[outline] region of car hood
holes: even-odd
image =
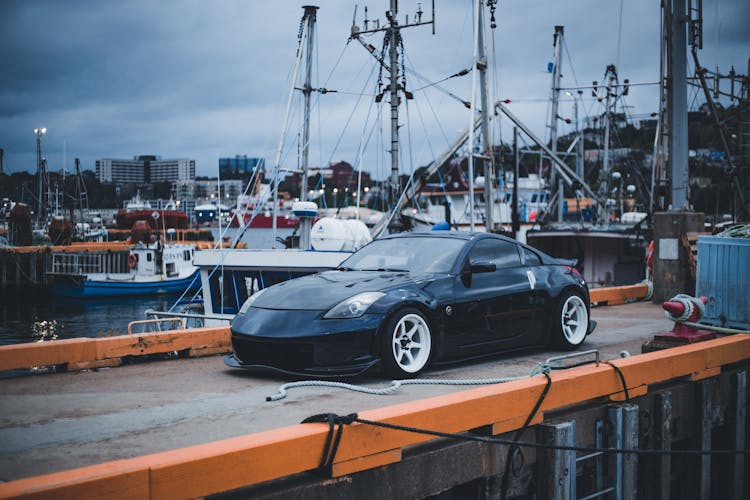
[[[404,272],[358,271],[328,271],[283,282],[268,288],[253,304],[253,307],[268,309],[311,310],[327,310],[348,298],[363,292],[383,291],[408,285],[421,285],[430,281],[432,274],[424,274],[416,275]]]

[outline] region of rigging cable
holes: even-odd
[[[260,213],[265,201],[260,201],[254,208],[250,218],[247,222],[238,220],[240,216],[244,218],[244,214],[235,214],[240,229],[236,232],[232,241],[232,248],[237,245],[254,218]],[[299,65],[301,58],[301,45],[306,15],[302,16],[298,30],[297,39],[296,61],[292,71],[286,76],[291,80],[294,88],[296,78],[293,77]],[[259,169],[254,169],[249,180],[244,189],[242,195],[247,196],[248,191],[253,192],[260,181]],[[216,273],[219,268],[223,268],[224,259],[227,253],[221,252],[221,259],[209,274],[209,279]],[[173,311],[178,304],[184,299],[190,287],[189,285],[186,289],[169,309],[168,312]],[[229,223],[221,233],[215,248],[219,248],[220,245],[229,228]],[[270,186],[274,188],[278,182],[278,168]],[[336,63],[336,67],[341,60],[346,49],[345,46]],[[190,300],[195,300],[200,292],[195,292]],[[267,139],[263,150],[267,151],[269,139]],[[288,104],[290,107],[292,95],[290,93]],[[196,276],[191,283],[191,285],[200,277]],[[282,132],[282,143],[285,134]],[[221,217],[221,211],[219,208],[219,217]],[[221,199],[219,199],[219,207],[221,204]],[[290,109],[286,110],[289,114]]]
[[[450,141],[442,125],[442,120],[438,116],[437,112],[433,106],[432,101],[426,93],[424,93],[425,100],[430,108],[431,111],[434,118],[434,121],[438,128],[442,136],[445,141],[446,147],[450,147]],[[407,60],[411,63],[411,59],[407,56]],[[424,127],[425,131],[428,128]]]
[[[425,133],[425,141],[427,144],[428,149],[432,157],[432,161],[436,166],[436,172],[440,186],[444,194],[449,205],[450,205],[450,201],[448,197],[445,183],[440,169],[438,163],[438,159],[435,154],[435,150],[430,139],[429,134]],[[418,102],[415,104],[418,116],[423,129],[426,133],[427,129],[422,112]],[[445,221],[450,224],[452,221]],[[440,127],[441,132],[443,132],[442,127]],[[429,179],[424,179],[425,183]],[[419,208],[418,203],[417,206]],[[449,164],[450,166],[450,159]]]
[[[333,159],[333,158],[342,142],[344,134],[349,127],[350,124],[355,115],[365,93],[360,93],[351,112],[348,117],[336,142],[329,156],[328,160],[329,164]],[[363,87],[363,88],[368,86],[372,77],[374,73],[374,67],[372,67],[369,75]],[[317,187],[319,188],[322,184],[322,176],[321,176],[318,183]]]
[[[617,47],[616,52],[616,61],[615,66],[619,69],[620,58],[621,46],[622,26],[623,20],[623,12],[624,0],[620,0],[619,8],[618,25]]]
[[[378,121],[374,119],[369,134],[366,133],[368,126],[370,123],[370,117],[375,104],[374,100],[371,99],[366,118],[363,123],[357,153],[355,157],[352,173],[352,176],[356,170],[358,173],[358,185],[357,198],[360,196],[359,191],[359,187],[361,183],[361,175],[364,152],[371,139]],[[378,114],[382,113],[382,106],[378,106]],[[345,200],[348,200],[348,193],[345,197]]]

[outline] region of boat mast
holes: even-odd
[[[471,104],[469,126],[468,159],[469,208],[468,212],[471,232],[475,232],[475,226],[474,217],[475,211],[474,174],[474,140],[475,136],[473,126],[476,109],[476,88],[478,52],[479,24],[479,13],[481,10],[482,1],[478,0],[476,4],[476,11],[474,17],[473,65],[472,72]]]
[[[391,122],[391,145],[390,149],[391,165],[388,199],[389,205],[393,206],[397,203],[400,193],[399,170],[399,139],[398,135],[399,109],[400,102],[399,91],[403,91],[408,100],[412,98],[411,93],[407,91],[405,87],[399,84],[400,70],[399,72],[398,48],[402,46],[401,29],[405,28],[432,24],[434,33],[434,0],[432,4],[432,18],[427,21],[422,21],[423,12],[420,3],[416,14],[416,21],[411,23],[407,14],[404,25],[400,24],[397,18],[398,12],[398,0],[390,0],[390,8],[385,14],[388,23],[382,28],[378,20],[373,20],[374,28],[369,30],[370,21],[367,17],[367,8],[365,8],[364,29],[356,25],[356,6],[351,31],[351,38],[362,42],[359,35],[384,32],[388,46],[388,64],[386,68],[389,73],[389,79],[388,92],[390,96]],[[382,94],[376,98],[376,103],[382,98]],[[362,43],[367,48],[368,44]]]
[[[489,128],[489,121],[486,71],[487,67],[486,51],[484,41],[484,4],[483,0],[477,0],[476,5],[474,37],[474,53],[470,123],[468,168],[469,182],[470,225],[470,231],[475,231],[474,218],[475,201],[474,184],[475,171],[474,164],[475,157],[483,160],[484,168],[485,227],[487,232],[491,232],[494,226],[492,214],[493,210],[493,195],[492,184],[494,177],[492,166],[492,159]],[[475,154],[473,126],[475,121],[476,103],[476,83],[478,77],[480,90],[481,135],[483,146],[482,154]]]
[[[389,89],[390,97],[391,123],[391,167],[390,182],[389,205],[395,204],[399,193],[399,165],[398,150],[399,146],[398,129],[398,116],[400,100],[398,94],[398,79],[399,75],[398,60],[398,47],[400,40],[400,33],[397,16],[398,12],[398,4],[397,0],[390,0],[390,11],[385,13],[389,23],[387,34],[389,41],[390,77]]]
[[[275,248],[276,242],[277,225],[278,203],[278,189],[280,169],[280,163],[291,110],[291,107],[302,55],[301,45],[298,45],[297,56],[291,78],[291,89],[288,97],[284,121],[274,164],[272,184],[272,248]],[[240,235],[240,239],[247,226],[247,224]],[[301,36],[307,35],[303,32]],[[303,14],[303,23],[305,18]]]
[[[300,201],[308,201],[308,169],[310,136],[309,138],[311,94],[313,90],[311,85],[312,75],[312,54],[314,46],[314,28],[316,21],[316,13],[318,6],[303,6],[304,14],[303,18],[306,22],[306,50],[305,73],[305,83],[302,90],[304,97],[304,109],[302,139],[301,166],[302,173],[301,178]],[[305,250],[310,250],[310,233],[311,217],[300,217],[300,249]],[[277,222],[274,217],[274,224]]]
[[[555,26],[555,32],[553,36],[554,56],[552,79],[552,92],[550,122],[550,132],[551,150],[556,156],[557,152],[557,130],[559,99],[561,72],[560,73],[561,56],[561,49],[563,42],[564,30],[564,26]],[[555,196],[557,203],[557,221],[562,223],[563,217],[563,209],[564,199],[563,182],[562,178],[558,179],[554,168],[550,168],[550,187],[557,190]]]
[[[485,224],[486,232],[491,232],[494,228],[493,216],[494,198],[493,188],[494,176],[494,157],[491,144],[489,123],[490,109],[488,101],[487,70],[488,65],[486,53],[484,23],[484,0],[478,0],[478,25],[479,31],[477,39],[477,58],[474,66],[479,70],[481,117],[481,127],[483,147],[484,172],[485,182],[484,187],[485,209]]]
[[[668,158],[671,181],[671,209],[678,211],[684,207],[688,207],[687,193],[688,175],[688,138],[687,115],[687,49],[686,2],[682,0],[673,0],[666,3],[671,7],[669,14],[670,30],[667,76],[669,96],[668,122],[669,126],[669,154]]]

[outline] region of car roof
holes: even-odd
[[[454,231],[435,231],[413,232],[406,232],[388,235],[378,239],[408,238],[413,237],[427,237],[448,238],[468,240],[484,238],[496,238],[506,240],[515,243],[519,243],[519,242],[510,238],[497,234],[480,232]]]

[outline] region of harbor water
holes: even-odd
[[[131,321],[145,319],[144,311],[148,309],[167,310],[179,299],[179,295],[146,297],[107,298],[91,300],[61,298],[48,296],[22,294],[17,297],[4,296],[0,303],[0,345],[35,342],[82,337],[100,337],[127,334],[128,325]]]
[[[92,299],[72,299],[53,297],[44,293],[38,293],[21,289],[18,293],[5,293],[0,296],[0,345],[6,345],[27,342],[35,342],[82,337],[97,337],[127,334],[128,324],[133,321],[145,319],[145,311],[149,309],[167,311],[180,299],[180,295],[171,295]],[[272,229],[253,229],[245,232],[241,240],[250,248],[270,248],[274,240]],[[213,228],[214,240],[218,241],[222,233],[231,241],[238,232],[238,228],[225,228],[221,234],[218,228]],[[291,230],[278,229],[275,236],[283,238],[291,234]],[[280,248],[284,246],[277,242],[276,247]]]

